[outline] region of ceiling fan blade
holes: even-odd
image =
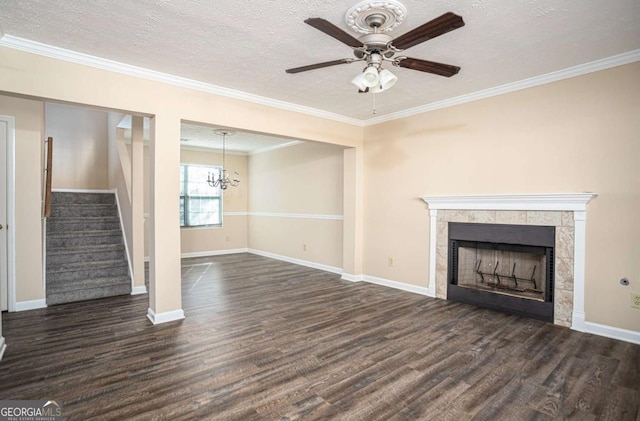
[[[412,58],[405,58],[398,61],[398,66],[401,67],[439,75],[441,76],[450,77],[458,73],[461,67],[446,64],[423,60]]]
[[[345,44],[351,47],[355,48],[364,47],[363,43],[354,37],[324,19],[320,18],[308,18],[304,22],[313,27],[319,30]]]
[[[298,73],[306,71],[327,67],[341,64],[350,63],[357,60],[353,59],[340,59],[336,60],[327,62],[313,64],[311,65],[303,66],[286,70],[286,73]]]
[[[451,12],[447,12],[439,17],[432,20],[398,37],[392,41],[392,45],[399,50],[405,50],[420,43],[439,36],[450,31],[457,29],[465,25],[463,18]]]

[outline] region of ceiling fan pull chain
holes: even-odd
[[[372,93],[373,99],[373,115],[376,115],[376,94],[374,93]]]

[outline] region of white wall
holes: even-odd
[[[51,103],[45,103],[45,135],[54,139],[53,157],[52,188],[83,189],[108,189],[108,175],[107,112],[92,109],[67,106]]]

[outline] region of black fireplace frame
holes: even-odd
[[[554,313],[553,293],[554,289],[555,263],[555,226],[516,225],[448,222],[448,239],[449,251],[448,255],[447,294],[447,300],[462,302],[513,314],[529,317],[553,323]],[[458,248],[470,245],[485,248],[535,253],[546,255],[546,281],[545,301],[536,300],[458,286],[457,272],[458,264]]]

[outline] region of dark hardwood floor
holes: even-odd
[[[364,283],[342,282],[337,275],[247,254],[183,260],[183,306],[187,319],[153,327],[146,318],[147,296],[124,296],[3,315],[3,329],[8,347],[0,367],[0,399],[57,399],[63,403],[65,419],[97,419],[332,420],[424,419],[479,420],[638,420],[640,404],[640,346],[583,333],[541,322]]]

